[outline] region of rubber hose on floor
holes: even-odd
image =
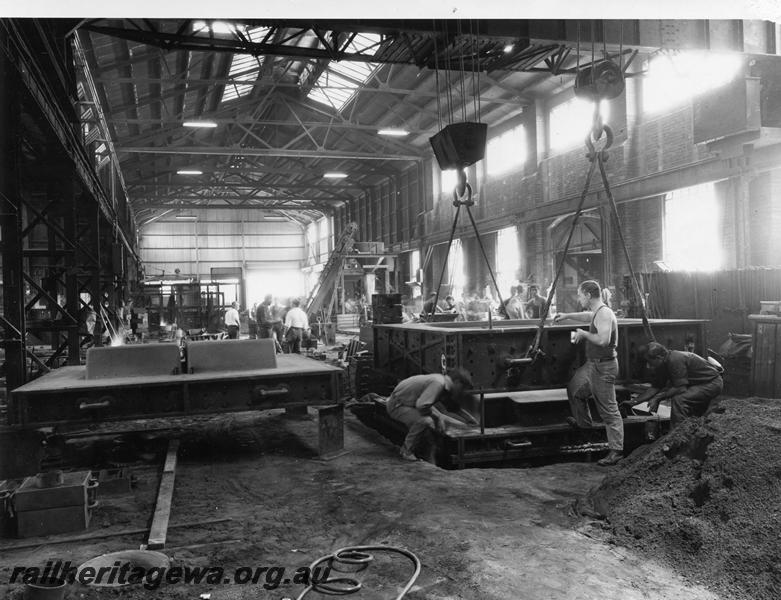
[[[351,546],[340,549],[331,554],[317,559],[309,568],[310,575],[320,565],[328,561],[328,569],[341,573],[355,573],[365,570],[374,558],[369,552],[387,552],[400,554],[410,559],[414,566],[414,572],[400,593],[394,600],[402,600],[406,594],[413,586],[421,571],[421,564],[416,555],[407,550],[391,546],[377,545],[375,546]],[[361,588],[361,582],[345,575],[339,577],[329,578],[323,581],[312,581],[308,587],[298,596],[297,600],[303,600],[310,591],[314,591],[324,595],[342,596],[357,593]],[[352,571],[346,571],[347,566],[351,567]]]

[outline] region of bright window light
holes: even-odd
[[[222,102],[229,101],[249,94],[253,88],[263,62],[263,57],[246,54],[234,54],[228,76],[228,80],[237,80],[226,84],[223,91]],[[240,31],[251,42],[260,43],[265,39],[270,30],[266,26],[256,28],[245,28]]]
[[[460,298],[463,294],[466,284],[466,279],[464,267],[463,247],[460,239],[454,239],[452,243],[448,257],[447,266],[450,288],[450,294],[456,298]]]
[[[331,106],[337,111],[342,109],[353,97],[357,89],[370,78],[378,66],[376,63],[353,61],[331,61],[328,66],[317,79],[308,95],[310,99],[323,104]],[[382,37],[378,34],[368,34],[358,33],[345,50],[349,53],[368,53],[380,43]]]
[[[449,170],[441,171],[441,192],[447,194],[451,194],[457,185],[458,181],[458,171],[455,169],[451,169]]]
[[[409,261],[409,281],[416,281],[418,276],[418,272],[420,269],[420,250],[414,250],[410,252]]]
[[[576,146],[583,145],[592,125],[594,108],[594,103],[581,98],[575,97],[553,108],[550,113],[550,149],[554,152],[572,149]],[[609,119],[609,104],[603,100],[600,107],[603,122],[607,123]]]
[[[307,225],[305,232],[306,243],[308,250],[308,259],[310,264],[314,264],[318,262],[317,241],[317,224],[313,221]]]
[[[720,230],[720,213],[713,183],[709,183],[674,191],[665,196],[664,235],[664,260],[673,270],[688,271],[706,271],[719,269],[722,264],[722,252]]]
[[[320,262],[324,262],[327,261],[330,248],[330,217],[324,217],[317,222],[318,224],[319,236],[318,245]]]
[[[503,299],[507,300],[510,296],[510,288],[517,283],[517,272],[520,267],[520,251],[518,239],[518,231],[516,226],[510,226],[497,232],[497,238],[496,256],[501,258],[497,262],[497,280]]]
[[[488,175],[495,175],[503,173],[515,167],[518,167],[524,163],[526,156],[526,144],[525,131],[524,126],[520,125],[502,134],[489,140],[486,147],[486,167]]]
[[[246,279],[246,293],[247,303],[250,308],[255,303],[261,303],[267,294],[272,294],[282,305],[289,297],[303,297],[305,290],[305,276],[300,269],[270,269],[262,271],[248,272]]]
[[[644,111],[649,114],[676,107],[683,104],[692,98],[704,92],[716,89],[734,79],[741,69],[743,57],[736,53],[715,53],[711,51],[688,51],[671,54],[666,54],[655,57],[649,62],[647,72],[642,82]]]

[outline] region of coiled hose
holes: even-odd
[[[421,564],[416,555],[409,551],[398,547],[379,545],[373,546],[351,546],[340,549],[329,555],[319,558],[311,564],[309,571],[311,575],[319,565],[328,562],[329,569],[340,573],[357,573],[366,569],[375,557],[368,552],[385,552],[401,554],[411,560],[414,566],[414,572],[400,593],[394,600],[402,600],[406,594],[413,586],[421,571]],[[344,575],[320,581],[311,581],[309,586],[302,591],[296,600],[303,600],[309,592],[314,591],[324,595],[342,596],[357,593],[362,587],[362,583],[351,577]],[[352,571],[345,570],[345,565],[351,565]]]

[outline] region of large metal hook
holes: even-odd
[[[474,205],[474,201],[472,199],[472,189],[466,178],[466,172],[462,167],[457,170],[458,181],[453,191],[453,205],[457,207],[461,205],[470,206]],[[461,199],[466,195],[466,200]]]
[[[612,146],[614,139],[614,135],[609,125],[603,124],[598,136],[594,136],[594,129],[590,130],[586,137],[585,142],[588,152],[588,157],[596,156],[596,152],[604,152]],[[596,148],[596,143],[603,139],[603,132],[604,134],[604,144],[598,151]]]

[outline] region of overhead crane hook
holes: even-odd
[[[591,129],[585,139],[586,156],[590,163],[584,187],[566,241],[562,255],[559,261],[550,292],[541,312],[538,328],[532,345],[526,354],[527,362],[533,362],[543,356],[540,346],[544,327],[575,229],[584,206],[594,172],[598,165],[604,189],[634,286],[640,302],[642,321],[646,335],[651,342],[655,339],[648,320],[645,305],[645,298],[633,267],[626,245],[615,201],[610,186],[605,167],[608,156],[607,150],[611,147],[614,141],[613,129],[603,122],[600,109],[600,100],[615,98],[624,91],[624,82],[622,69],[607,59],[578,72],[575,84],[575,92],[577,96],[589,98],[595,103]],[[511,367],[523,364],[518,359]]]
[[[479,247],[501,306],[504,304],[494,272],[485,250],[475,221],[470,209],[475,203],[472,197],[472,188],[468,181],[464,165],[460,165],[457,169],[457,183],[453,191],[453,205],[457,208],[454,218],[447,247],[435,293],[434,302],[429,317],[432,321],[439,299],[439,295],[447,264],[447,260],[453,240],[460,212],[462,206],[466,206],[466,211],[469,218]],[[491,314],[489,310],[489,328],[492,328]]]

